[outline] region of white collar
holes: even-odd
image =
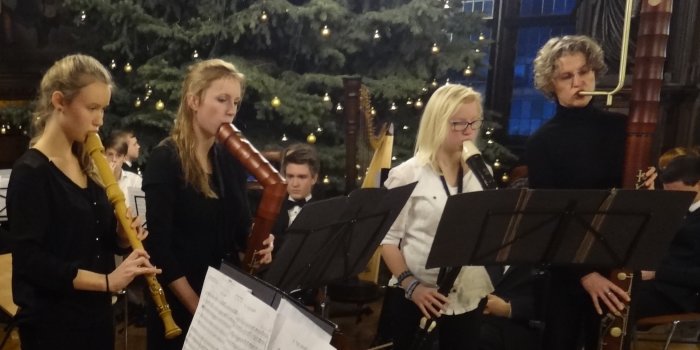
[[[700,200],[692,204],[689,209],[690,212],[693,212],[699,208],[700,208]]]

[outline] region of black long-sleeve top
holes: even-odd
[[[19,324],[62,329],[83,329],[92,327],[99,322],[108,326],[112,324],[111,298],[110,293],[74,290],[73,281],[80,269],[106,274],[114,270],[114,253],[119,251],[116,244],[116,220],[103,188],[89,178],[87,188],[81,188],[56,167],[44,154],[35,149],[29,149],[14,165],[8,188],[7,201],[13,257],[13,300],[20,308],[17,316]]]
[[[244,250],[251,223],[250,213],[245,192],[246,174],[241,164],[218,144],[213,146],[209,154],[213,167],[210,183],[218,198],[208,198],[184,182],[184,176],[177,150],[172,140],[167,139],[152,151],[144,176],[142,187],[146,195],[147,211],[147,223],[150,237],[144,242],[151,257],[151,262],[163,270],[158,279],[164,286],[181,277],[186,277],[195,292],[200,293],[208,266],[219,268],[222,259],[230,255],[236,261],[236,253]],[[176,302],[170,298],[169,303]]]
[[[688,312],[695,312],[700,300],[698,296],[700,292],[700,208],[688,214],[680,230],[676,233],[667,253],[656,272],[656,276],[653,282],[653,286]]]
[[[529,186],[533,188],[568,189],[608,189],[621,187],[626,137],[626,119],[625,115],[599,110],[590,104],[582,108],[568,108],[558,105],[556,115],[533,134],[528,142],[525,156],[528,169]]]
[[[532,135],[527,144],[525,157],[528,170],[529,187],[537,189],[608,189],[621,188],[626,138],[626,117],[621,114],[603,111],[594,107],[590,104],[584,108],[568,108],[558,105],[556,114]],[[557,267],[552,271],[563,269],[561,274],[578,285],[578,279],[593,270],[586,267],[565,268]]]

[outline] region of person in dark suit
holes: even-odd
[[[283,204],[279,215],[272,232],[276,238],[276,242],[274,253],[277,252],[284,242],[284,233],[294,220],[306,203],[317,200],[312,193],[313,187],[317,181],[320,166],[320,162],[316,151],[312,145],[300,143],[296,143],[283,150],[281,164],[282,175],[286,178],[287,184],[288,198]]]
[[[539,270],[526,266],[494,266],[486,267],[495,290],[487,296],[487,303],[484,310],[485,315],[482,323],[479,350],[535,350],[540,349],[540,335],[542,326],[539,303],[542,286]]]
[[[642,271],[641,275],[642,279],[635,292],[636,318],[678,313],[698,312],[700,304],[700,214],[700,163],[700,157],[693,155],[678,156],[670,162],[660,175],[665,190],[686,191],[695,192],[695,197],[687,215],[681,227],[674,237],[667,253],[656,271]]]

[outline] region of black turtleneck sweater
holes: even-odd
[[[528,170],[530,188],[571,189],[607,189],[615,187],[621,187],[626,135],[626,117],[621,114],[602,111],[590,105],[582,108],[568,108],[558,105],[556,115],[533,134],[528,142],[525,156]]]

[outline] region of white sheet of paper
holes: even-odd
[[[127,198],[127,204],[130,209],[140,218],[143,223],[143,226],[146,227],[146,208],[145,193],[139,188],[133,187],[129,187],[126,194]]]
[[[326,332],[318,326],[299,310],[286,300],[282,299],[277,309],[278,316],[275,325],[275,329],[268,349],[273,350],[318,350],[335,349],[330,345],[331,335]]]
[[[212,350],[218,349],[227,350],[266,350],[268,345],[276,317],[276,311],[270,306],[255,297],[242,285],[215,269],[210,267],[206,276],[199,303],[185,341],[183,350],[199,350],[203,349]]]
[[[0,222],[7,221],[7,214],[8,216],[6,205],[6,201],[7,189],[9,181],[9,176],[6,176],[0,175]],[[9,175],[9,171],[8,174]]]

